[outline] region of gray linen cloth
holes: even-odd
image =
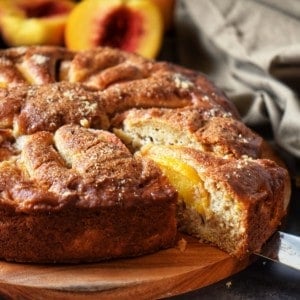
[[[178,40],[178,57],[179,63],[185,66],[205,73],[221,88],[236,105],[244,121],[251,127],[268,125],[272,130],[272,135],[277,144],[295,157],[300,158],[300,99],[298,94],[300,90],[300,0],[177,0],[176,17],[175,21]]]

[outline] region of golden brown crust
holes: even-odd
[[[258,248],[276,228],[285,213],[290,191],[288,173],[272,162],[261,158],[270,158],[277,161],[276,156],[271,155],[262,138],[253,132],[242,123],[236,109],[228,99],[202,74],[167,63],[147,60],[139,56],[108,48],[102,48],[81,52],[73,52],[57,47],[21,47],[0,51],[0,121],[0,213],[3,221],[0,226],[0,256],[9,260],[43,262],[93,261],[115,257],[132,256],[151,252],[174,244],[176,232],[175,205],[177,193],[154,162],[133,153],[145,144],[164,144],[188,147],[187,154],[195,159],[195,165],[203,166],[212,182],[220,182],[228,194],[237,200],[245,209],[244,223],[247,234],[237,250],[231,245],[236,242],[232,239],[224,249],[238,256]],[[254,219],[258,209],[263,213],[260,220]],[[245,179],[241,185],[239,177]],[[83,244],[88,237],[90,242]]]
[[[176,144],[173,136],[177,136],[177,142],[182,145],[188,145],[206,152],[211,152],[218,156],[230,156],[235,158],[239,158],[243,156],[248,156],[253,158],[257,158],[261,157],[263,148],[263,139],[248,128],[240,121],[234,118],[232,114],[226,111],[210,102],[205,102],[199,107],[193,107],[174,109],[159,109],[155,108],[139,110],[133,109],[123,114],[117,115],[112,122],[112,126],[116,128],[123,127],[123,131],[128,133],[135,134],[141,139],[147,140],[147,136],[142,137],[142,132],[147,127],[148,134],[154,127],[156,131],[156,136],[161,135],[161,143],[166,143],[165,139],[168,134],[172,135],[170,143]]]
[[[21,137],[18,141],[19,152],[8,160],[0,161],[0,188],[2,195],[6,193],[7,197],[2,197],[2,204],[13,203],[13,207],[18,211],[45,210],[57,210],[70,204],[77,206],[88,207],[109,206],[113,205],[126,206],[140,205],[141,198],[144,203],[162,201],[164,198],[174,200],[176,194],[161,175],[159,171],[151,161],[142,161],[134,157],[115,135],[105,131],[84,128],[74,125],[65,125],[56,131],[55,135],[45,131],[41,131],[34,134]],[[163,186],[162,190],[158,191],[159,186]]]

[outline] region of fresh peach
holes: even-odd
[[[15,3],[15,1],[7,0],[0,0],[0,19],[3,15],[10,14],[18,14],[23,15],[23,13],[21,9],[19,9]]]
[[[1,21],[2,25],[2,33],[4,42],[9,46],[13,46],[43,44],[62,45],[64,41],[64,31],[67,18],[68,15],[75,5],[74,1],[68,0],[39,0],[35,1],[27,0],[16,0],[14,3],[18,9],[24,13],[16,13],[4,14]]]
[[[0,24],[1,26],[1,21],[3,17],[4,16],[8,15],[12,15],[25,16],[24,12],[18,7],[14,1],[6,0],[0,0]]]
[[[164,27],[165,31],[167,31],[171,29],[173,25],[174,13],[175,8],[176,0],[152,0],[157,6],[161,12],[163,19],[164,23]]]
[[[155,57],[160,49],[162,41],[163,31],[163,20],[160,12],[157,6],[150,0],[84,0],[76,6],[70,14],[67,22],[65,36],[65,42],[67,47],[72,50],[81,50],[94,48],[98,46],[108,46],[122,49],[126,51],[135,52],[149,58]]]

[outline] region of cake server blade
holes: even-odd
[[[288,266],[296,270],[300,270],[300,237],[298,236],[278,231],[272,236],[259,253],[254,253],[259,256]]]

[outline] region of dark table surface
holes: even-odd
[[[241,299],[245,300],[252,299],[272,299],[285,300],[300,299],[300,271],[260,258],[244,270],[230,277],[209,286],[184,294],[169,298],[173,300],[184,299]],[[289,212],[284,225],[282,231],[300,236],[300,160],[293,157],[274,146],[275,149],[286,163],[292,178],[292,196],[290,202]],[[176,51],[176,33],[172,32],[165,37],[163,48],[158,59],[178,63]],[[252,128],[272,143],[271,128]]]

